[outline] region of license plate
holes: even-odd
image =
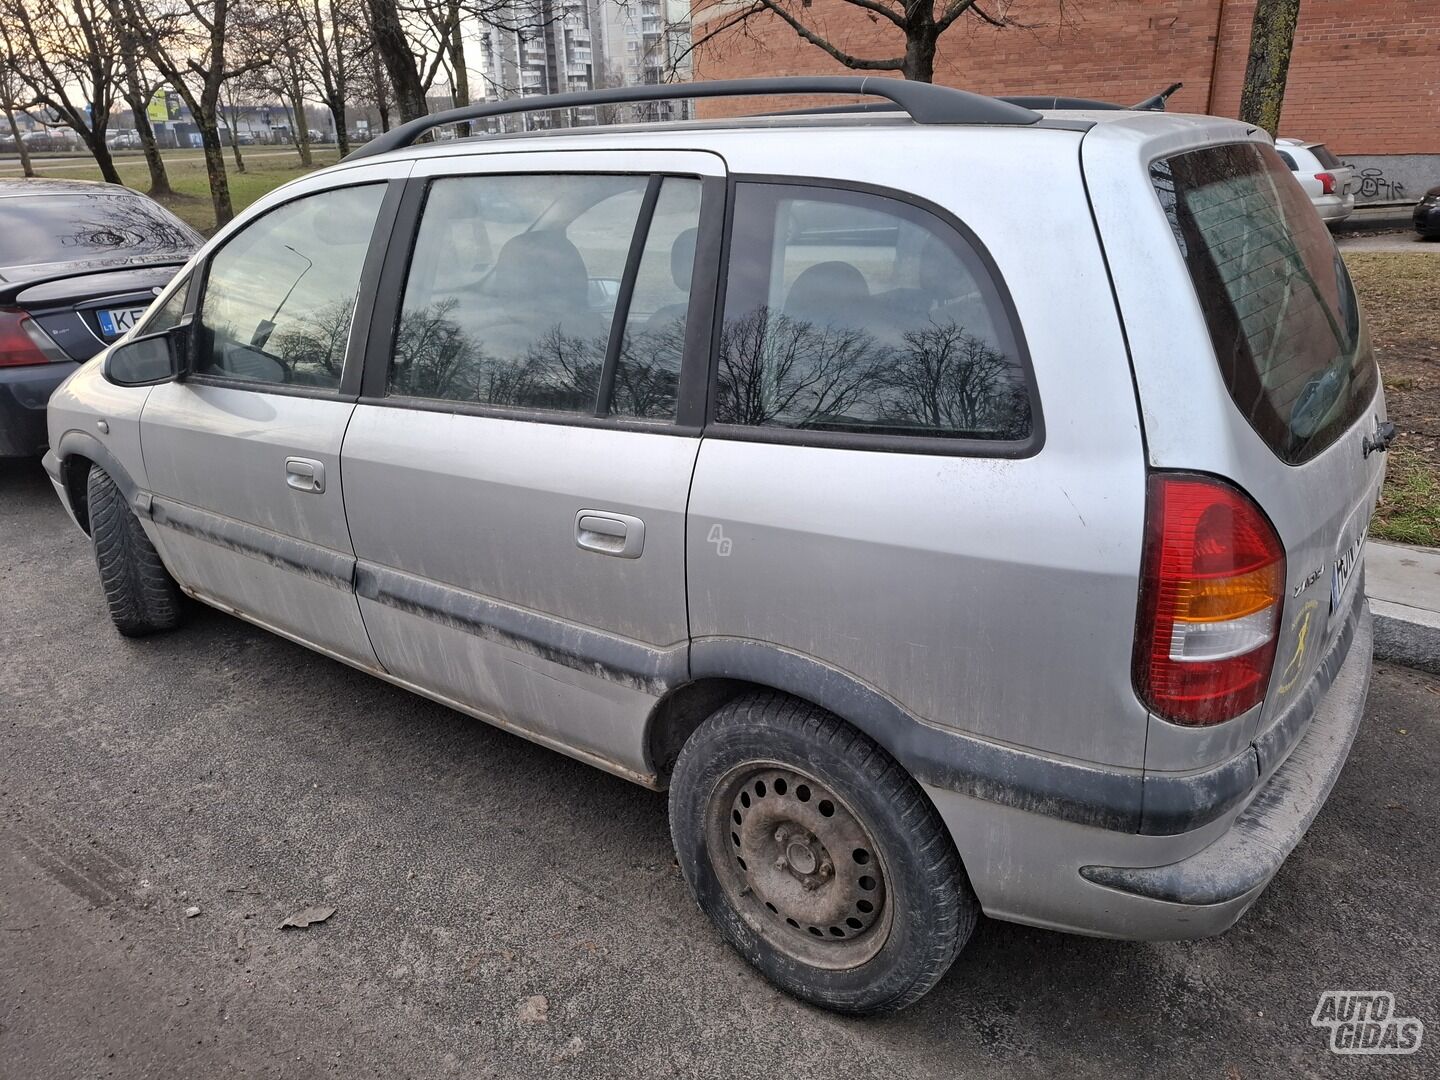
[[[102,333],[107,338],[118,337],[133,328],[147,309],[145,306],[121,309],[106,309],[97,311],[97,316]]]

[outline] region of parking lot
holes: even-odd
[[[1366,724],[1331,800],[1278,879],[1236,929],[1215,940],[1165,944],[1109,943],[985,921],[949,975],[920,1005],[896,1017],[855,1022],[788,1000],[729,951],[691,900],[671,856],[664,799],[490,728],[208,609],[180,633],[136,642],[111,630],[86,540],[70,526],[37,463],[0,463],[0,1003],[0,1074],[7,1078],[177,1076],[524,1077],[556,1074],[701,1077],[1184,1076],[1436,1076],[1440,981],[1440,678],[1377,665]],[[1399,1015],[1421,1017],[1433,1030],[1414,1057],[1335,1059],[1310,1018],[1323,989],[1391,990]],[[285,917],[312,904],[336,908],[326,923],[280,931]]]

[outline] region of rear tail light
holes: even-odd
[[[1333,174],[1326,172],[1316,174],[1316,179],[1322,183],[1322,194],[1327,195],[1334,194],[1336,189],[1336,180]]]
[[[1235,488],[1213,478],[1183,474],[1152,474],[1149,483],[1146,533],[1133,676],[1137,694],[1158,716],[1183,725],[1212,725],[1237,717],[1263,700],[1272,670],[1284,593],[1285,561],[1283,548],[1272,526],[1250,498]]]
[[[8,367],[41,364],[70,359],[24,310],[0,308],[0,367]]]

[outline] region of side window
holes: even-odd
[[[385,191],[385,184],[372,184],[319,193],[282,205],[241,230],[212,257],[197,320],[197,372],[265,383],[280,383],[323,388],[338,388],[367,248]]]
[[[135,336],[145,336],[166,331],[177,325],[182,320],[191,282],[187,280],[178,285],[164,304],[157,307],[149,313],[143,325]]]
[[[433,181],[427,194],[406,284],[388,384],[390,394],[594,415],[623,275],[649,176],[567,175],[456,176]]]
[[[1281,150],[1277,150],[1278,155],[1291,171],[1298,171],[1298,166],[1294,157],[1288,152]]]
[[[797,185],[739,184],[736,194],[714,417],[719,423],[838,432],[998,440],[1023,440],[1032,429],[1029,389],[1017,346],[993,281],[973,249],[951,226],[923,209],[874,194]]]
[[[615,372],[609,415],[643,419],[672,419],[675,415],[677,389],[684,349],[691,278],[696,255],[701,185],[698,179],[667,177],[663,182],[643,248]]]

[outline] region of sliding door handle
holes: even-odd
[[[577,546],[585,550],[620,558],[631,559],[639,558],[643,550],[645,535],[645,526],[642,520],[634,516],[598,510],[579,510],[575,520],[575,538]]]
[[[316,460],[297,457],[286,458],[285,467],[286,484],[291,488],[308,493],[323,493],[325,489],[325,472],[324,465]]]

